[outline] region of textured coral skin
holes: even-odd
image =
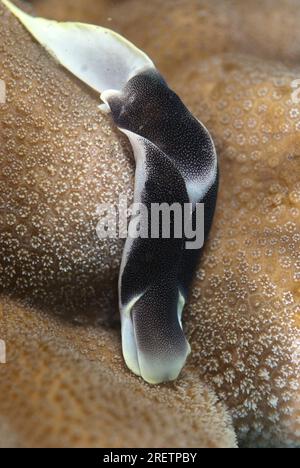
[[[169,14],[166,1],[161,20],[151,22],[151,31],[141,19],[141,29],[132,26],[150,10],[156,15],[155,2],[139,2],[140,8],[133,8],[134,1],[121,2],[112,7],[110,1],[102,2],[99,11],[82,9],[81,2],[73,0],[73,15],[53,7],[52,17],[97,22],[117,29],[148,52],[183,99],[212,132],[217,144],[221,169],[220,196],[214,228],[195,282],[189,306],[185,313],[185,321],[193,352],[182,383],[201,378],[213,385],[217,394],[230,408],[241,446],[299,446],[299,391],[300,289],[299,285],[300,179],[299,159],[300,125],[299,107],[291,102],[291,81],[300,77],[298,67],[264,59],[296,60],[300,41],[295,41],[296,28],[290,29],[299,14],[292,1],[272,3],[272,15],[266,15],[266,22],[252,35],[253,24],[258,25],[256,2],[212,2],[197,2],[194,12],[183,17],[181,9],[187,2],[179,1]],[[118,191],[126,192],[132,185],[132,166],[128,146],[112,129],[108,118],[100,117],[92,105],[95,101],[78,83],[56,67],[43,51],[22,32],[22,28],[6,15],[13,32],[1,27],[0,64],[13,94],[13,79],[20,88],[9,105],[12,120],[2,121],[9,108],[0,108],[2,130],[0,136],[1,150],[1,197],[6,193],[5,203],[11,203],[0,218],[2,282],[6,290],[38,302],[54,311],[60,303],[80,322],[86,321],[85,310],[90,311],[92,320],[100,303],[98,320],[107,324],[122,246],[112,242],[94,247],[92,206],[97,200],[114,200]],[[18,175],[21,163],[27,160],[22,170],[36,180],[34,190],[28,186],[28,192],[42,194],[46,186],[46,206],[53,220],[49,227],[47,243],[27,260],[16,253],[16,241],[23,242],[10,215],[15,214],[17,207],[30,205],[16,198],[12,183],[25,178]],[[78,178],[81,179],[77,220],[84,217],[80,227],[74,230],[68,224],[73,212],[73,198]],[[32,116],[43,112],[47,131],[46,141],[33,141],[42,137],[30,123]],[[46,276],[33,270],[45,247],[54,264],[46,263]],[[48,180],[69,183],[70,190],[59,194],[57,185],[47,188]],[[20,60],[14,64],[10,56],[19,33]],[[36,207],[22,224],[32,233]],[[177,29],[166,50],[163,46],[166,30]],[[53,242],[55,226],[65,230],[68,242],[59,237]],[[14,418],[11,410],[7,410],[3,426],[13,426]],[[34,103],[33,89],[26,90],[26,84],[36,87],[43,96]],[[47,2],[35,3],[40,13],[50,17],[51,13],[45,11]],[[29,169],[33,149],[41,163]],[[98,248],[97,261],[85,251],[88,238],[92,255]],[[45,66],[50,80],[45,88],[42,71]],[[260,11],[269,12],[270,1],[263,1]],[[88,157],[88,145],[96,148],[95,157]],[[55,169],[52,180],[49,172],[49,156]],[[90,177],[81,174],[86,162]],[[229,29],[229,14],[233,10],[233,21]],[[68,386],[76,377],[70,371]],[[60,103],[68,106],[65,112],[59,110]],[[248,8],[246,17],[239,14],[244,8]],[[32,71],[38,79],[31,85]],[[19,76],[28,68],[28,78]],[[91,119],[98,127],[94,129],[89,127]],[[245,52],[256,54],[257,58],[246,56]],[[26,316],[19,326],[21,330],[26,322]],[[110,331],[108,342],[116,335]],[[55,408],[64,408],[63,404],[56,403]],[[61,210],[56,214],[57,199]],[[21,140],[23,126],[27,133]],[[78,146],[82,139],[87,146]],[[58,327],[64,333],[66,325]],[[115,172],[111,163],[113,153]],[[186,37],[181,31],[190,31]],[[126,9],[130,14],[120,14]],[[234,50],[234,54],[222,54]]]
[[[0,391],[3,396],[0,401],[0,444],[21,447],[209,447],[235,447],[236,443],[230,417],[212,391],[191,373],[187,374],[175,384],[150,387],[140,379],[136,379],[123,364],[118,334],[106,329],[91,327],[84,328],[67,323],[63,326],[57,318],[3,300],[0,305],[3,314],[2,321],[8,346],[8,364],[0,367]]]
[[[77,20],[106,26],[119,32],[136,44],[152,58],[161,72],[166,73],[170,84],[175,86],[179,75],[187,66],[213,54],[236,51],[250,54],[267,59],[298,62],[300,54],[299,28],[300,14],[298,0],[252,0],[248,2],[240,0],[151,0],[151,2],[142,2],[138,0],[50,0],[31,0],[38,15],[64,21]]]
[[[95,228],[98,220],[96,212],[98,203],[116,203],[119,193],[130,193],[132,185],[131,156],[127,142],[115,131],[108,117],[103,117],[97,107],[100,98],[95,94],[90,95],[88,90],[54,64],[52,59],[25,33],[23,27],[10,17],[1,5],[1,77],[5,80],[7,89],[7,103],[0,108],[1,131],[0,162],[1,167],[0,188],[0,233],[1,267],[5,273],[1,275],[1,288],[23,298],[30,296],[34,302],[49,308],[55,305],[57,312],[76,313],[77,318],[88,309],[91,317],[100,307],[104,315],[106,302],[111,302],[115,292],[111,283],[117,277],[123,241],[116,240],[98,241]]]
[[[191,303],[186,313],[191,339],[193,365],[210,383],[214,383],[217,393],[231,408],[235,426],[241,444],[253,446],[299,446],[299,356],[300,332],[299,328],[300,298],[300,158],[300,111],[291,100],[291,81],[297,77],[297,72],[280,65],[264,63],[256,59],[228,55],[208,61],[182,78],[194,88],[201,79],[201,88],[197,97],[186,98],[196,114],[208,116],[207,126],[214,129],[215,140],[221,152],[221,185],[219,202],[212,236],[194,284]]]
[[[174,385],[151,388],[129,372],[123,363],[118,332],[109,328],[114,320],[117,275],[123,242],[115,241],[101,242],[97,240],[95,229],[98,219],[95,212],[98,202],[115,202],[118,193],[132,194],[131,153],[127,144],[112,128],[108,117],[102,117],[97,109],[98,101],[54,63],[2,6],[0,6],[0,47],[1,77],[7,84],[7,104],[0,109],[1,198],[0,237],[1,291],[47,309],[47,314],[2,299],[0,303],[0,337],[7,342],[7,364],[0,366],[0,445],[22,447],[98,447],[198,447],[236,447],[236,442],[229,415],[212,390],[191,373]]]

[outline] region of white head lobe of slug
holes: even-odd
[[[32,35],[61,65],[94,90],[101,93],[107,90],[121,91],[130,78],[135,75],[141,70],[149,68],[154,68],[154,64],[146,54],[120,35],[111,30],[98,26],[75,22],[59,22],[31,16],[21,10],[8,0],[0,0],[19,20]]]

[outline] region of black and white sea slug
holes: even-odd
[[[62,65],[93,89],[101,93],[102,104],[99,108],[111,114],[116,126],[127,135],[133,148],[136,164],[134,201],[146,207],[149,216],[152,204],[184,205],[190,203],[193,208],[192,216],[195,223],[196,203],[204,203],[204,237],[207,238],[212,222],[217,197],[218,179],[217,157],[213,142],[206,128],[189,112],[180,99],[169,87],[152,62],[145,54],[119,35],[105,28],[78,23],[61,23],[40,18],[34,18],[23,12],[7,0],[1,0],[30,32],[55,58]],[[119,278],[119,296],[122,327],[122,345],[124,358],[128,367],[136,374],[142,376],[148,383],[158,383],[176,379],[184,365],[190,349],[182,328],[182,313],[201,249],[187,249],[185,236],[174,236],[174,217],[171,216],[171,234],[169,238],[145,236],[136,238],[128,237],[124,249]],[[144,210],[129,223],[143,223]],[[151,224],[148,218],[147,225]]]

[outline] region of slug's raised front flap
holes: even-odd
[[[132,76],[142,69],[154,67],[153,63],[148,56],[120,35],[108,29],[97,26],[75,22],[59,22],[30,16],[18,8],[8,0],[1,0],[4,5],[11,11],[42,46],[64,67],[89,86],[100,93],[108,89],[121,90]]]

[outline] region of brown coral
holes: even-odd
[[[74,16],[66,17],[62,7],[51,16],[101,23],[115,28],[146,49],[196,115],[207,125],[214,135],[220,157],[221,183],[217,214],[210,242],[197,274],[185,320],[193,351],[189,365],[178,385],[185,385],[184,398],[188,395],[190,385],[202,395],[199,377],[207,381],[230,408],[241,445],[248,446],[299,446],[299,295],[300,170],[299,165],[300,123],[299,106],[291,101],[291,82],[299,77],[299,68],[235,53],[245,51],[270,59],[294,60],[299,54],[296,41],[297,31],[285,25],[293,25],[298,14],[293,1],[276,2],[258,34],[253,35],[253,23],[257,24],[257,1],[247,5],[237,1],[192,2],[178,1],[170,11],[167,0],[158,10],[155,2],[147,3],[130,0],[113,5],[109,0],[101,2],[101,10],[80,9],[81,2],[73,0]],[[84,309],[94,316],[97,308],[105,324],[111,311],[121,246],[113,241],[95,245],[93,206],[99,201],[115,201],[117,192],[127,192],[131,186],[132,167],[127,144],[116,135],[105,118],[100,122],[93,97],[74,80],[56,66],[7,13],[1,19],[0,35],[4,37],[0,50],[3,66],[1,71],[12,97],[6,108],[0,108],[1,122],[9,110],[10,118],[1,131],[1,197],[6,194],[0,219],[2,280],[4,289],[34,300],[55,310],[61,301],[64,309],[72,310],[81,322],[85,320]],[[24,228],[34,235],[36,206],[22,200],[13,189],[26,179],[29,183],[26,192],[43,198],[46,211],[42,216],[42,226],[48,228],[44,248],[28,249],[30,236],[21,237]],[[54,327],[59,335],[58,350],[76,345],[76,333],[66,332],[74,327],[45,317],[43,326]],[[0,426],[16,428],[15,443],[44,443],[25,438],[8,402]],[[144,388],[140,408],[147,404],[146,386],[120,369],[120,357],[114,344],[119,379],[131,379],[133,388]],[[72,230],[68,225],[74,202],[72,194],[77,194],[76,181],[80,181],[78,217],[72,220]],[[18,327],[24,331],[35,315],[19,308],[13,313],[22,316]],[[43,354],[51,363],[53,372],[61,372],[62,360],[47,349]],[[118,341],[114,332],[98,331],[108,348]],[[18,61],[12,60],[14,40],[22,37]],[[43,113],[45,130],[40,131],[31,119]],[[84,327],[78,332],[83,338],[92,332],[95,346],[97,331]],[[68,374],[67,385],[74,389],[76,365]],[[38,262],[46,251],[54,266]],[[157,15],[159,10],[159,19],[147,23],[145,12]],[[106,373],[112,361],[109,356],[99,371]],[[270,1],[259,2],[261,11],[268,12]],[[15,215],[27,207],[27,215],[22,222]],[[35,2],[39,11],[45,14],[46,3]],[[168,48],[163,47],[170,30],[177,30],[168,41]],[[65,403],[55,402],[56,411],[65,409]],[[176,391],[163,398],[177,401]],[[59,192],[59,185],[68,183],[68,191]],[[52,423],[59,434],[61,423],[56,419]],[[64,238],[56,235],[56,228],[64,230]],[[32,346],[43,347],[40,336]],[[93,358],[99,359],[102,354],[97,347]],[[11,319],[11,338],[16,333]],[[29,251],[30,257],[22,256],[23,249]],[[43,80],[46,69],[48,78],[45,87]],[[94,149],[93,158],[89,153],[89,144]],[[194,444],[194,439],[184,439],[189,444]],[[182,15],[181,8],[187,8],[186,15]],[[236,54],[219,54],[231,50]],[[20,255],[17,242],[23,246]],[[185,412],[193,402],[188,400]],[[57,203],[61,211],[54,211]],[[76,219],[83,219],[77,227]],[[85,352],[83,343],[79,352]],[[128,15],[121,14],[125,7]],[[112,154],[115,166],[111,165]]]
[[[211,391],[199,381],[199,377],[188,374],[174,385],[150,386],[135,378],[125,367],[122,360],[118,334],[106,329],[91,327],[82,328],[70,323],[63,326],[59,319],[14,304],[8,301],[2,301],[3,316],[2,321],[6,331],[8,364],[0,367],[0,391],[2,396],[0,402],[0,445],[28,447],[206,447],[235,447],[235,439],[229,416]]]
[[[87,312],[107,327],[112,322],[114,296],[121,246],[117,241],[98,242],[95,231],[97,222],[96,207],[99,202],[114,202],[119,192],[131,193],[130,155],[126,143],[113,132],[108,119],[98,114],[96,99],[86,93],[75,80],[66,76],[1,5],[1,76],[7,83],[7,102],[1,109],[1,285],[3,292],[26,299],[64,317],[71,312],[74,320],[82,324],[87,322]],[[125,368],[122,360],[118,334],[110,329],[81,327],[3,300],[1,304],[1,337],[7,341],[7,365],[1,365],[0,393],[7,396],[0,400],[0,436],[2,446],[90,446],[114,447],[119,446],[182,446],[235,447],[235,437],[228,414],[213,392],[196,378],[189,376],[174,386],[151,388],[135,379]]]
[[[132,184],[131,157],[128,144],[121,137],[117,138],[109,119],[102,116],[97,107],[100,97],[92,95],[75,80],[57,67],[38,45],[34,43],[18,22],[1,6],[1,46],[0,50],[1,78],[6,81],[7,95],[6,105],[0,107],[1,136],[0,159],[0,270],[4,272],[1,276],[0,288],[20,297],[30,297],[34,302],[47,307],[55,306],[59,313],[62,305],[65,311],[79,315],[89,309],[90,315],[101,308],[104,316],[106,302],[114,296],[113,283],[117,275],[122,242],[115,240],[99,241],[96,234],[97,217],[97,205],[101,203],[115,203],[119,193],[130,193]]]
[[[137,0],[52,0],[31,0],[38,15],[63,21],[80,21],[103,25],[118,31],[148,53],[155,62],[159,70],[167,75],[168,80],[176,87],[177,78],[186,67],[216,53],[235,52],[248,53],[267,59],[298,62],[300,55],[299,25],[300,15],[298,0],[253,0],[246,2],[239,0],[163,0],[151,0],[151,2],[143,2]]]
[[[214,383],[217,393],[230,406],[241,444],[266,446],[299,445],[299,346],[300,340],[299,319],[300,289],[299,285],[300,249],[300,158],[300,111],[291,98],[291,83],[297,76],[297,72],[280,65],[266,64],[256,59],[242,57],[222,56],[195,68],[182,79],[194,89],[201,80],[197,96],[185,96],[196,115],[206,115],[208,128],[213,128],[221,156],[221,184],[219,201],[212,238],[207,249],[193,288],[191,304],[186,312],[193,350],[193,365],[210,383]]]

